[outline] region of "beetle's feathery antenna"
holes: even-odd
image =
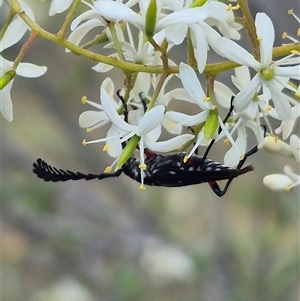
[[[117,171],[113,173],[88,174],[84,174],[80,172],[74,172],[69,170],[57,169],[57,168],[50,165],[46,162],[40,158],[35,162],[33,164],[33,171],[38,177],[43,179],[48,182],[50,181],[53,182],[58,182],[63,181],[61,182],[72,180],[90,180],[97,179],[99,180],[110,177],[118,177],[122,172],[122,168]]]

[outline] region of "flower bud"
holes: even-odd
[[[156,25],[157,11],[157,5],[156,0],[150,0],[149,5],[147,9],[146,16],[145,25],[146,35],[149,36],[153,36]]]
[[[192,8],[195,7],[200,7],[204,5],[207,1],[208,0],[194,0],[190,7]]]
[[[0,90],[1,90],[15,77],[16,73],[14,70],[10,70],[6,72],[0,79]]]
[[[287,176],[283,174],[273,174],[266,176],[263,180],[263,184],[269,188],[275,191],[288,191],[291,184],[292,185],[293,184],[292,180]]]
[[[141,138],[135,135],[134,135],[127,144],[125,148],[124,148],[122,153],[118,161],[116,166],[116,170],[120,169],[128,160],[132,155],[135,150],[138,143],[140,139]]]
[[[218,113],[217,109],[213,109],[215,110],[210,110],[209,114],[205,122],[204,129],[204,136],[205,140],[210,140],[214,135],[218,127]]]
[[[264,138],[264,145],[263,147],[267,152],[280,155],[286,157],[290,157],[293,155],[291,147],[286,143],[276,137],[269,136]]]

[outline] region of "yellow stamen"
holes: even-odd
[[[104,173],[110,173],[112,169],[111,166],[107,166],[104,171]]]
[[[205,98],[204,96],[204,101],[210,101],[210,97],[206,96]]]
[[[82,145],[85,146],[86,146],[86,143],[87,145],[85,138],[82,142]]]
[[[266,113],[267,112],[272,110],[272,106],[270,105],[268,105],[265,109]]]
[[[296,35],[299,36],[300,36],[300,28],[298,28]]]
[[[103,147],[103,151],[107,151],[110,147],[111,146],[107,144]]]
[[[81,100],[84,105],[87,101],[87,97],[85,96],[84,95],[81,99]]]
[[[145,190],[147,188],[142,184],[139,185],[139,190]]]
[[[293,9],[289,9],[288,12],[288,14],[292,14],[293,13]]]
[[[243,160],[245,156],[245,154],[241,154],[240,156],[240,160]]]
[[[232,7],[232,10],[236,10],[240,9],[240,5],[238,3],[237,5]]]
[[[226,9],[226,11],[230,11],[232,8],[232,4],[231,3],[229,4],[228,5]]]
[[[278,140],[278,136],[273,134],[271,136],[274,140],[275,144]]]
[[[298,55],[299,53],[299,51],[295,50],[291,50],[291,53],[295,55]]]
[[[228,145],[229,144],[229,140],[228,139],[224,139],[223,143],[225,144],[223,145]]]
[[[262,37],[257,37],[257,40],[260,42],[263,40]]]
[[[287,32],[283,32],[282,35],[282,39],[285,39],[287,36]]]
[[[86,131],[86,133],[91,133],[92,130],[89,128],[87,128]]]
[[[142,163],[144,164],[140,164],[139,167],[141,170],[146,170],[146,166],[147,168],[146,164]]]
[[[189,157],[188,155],[185,155],[184,159],[183,157],[183,162],[186,163]]]

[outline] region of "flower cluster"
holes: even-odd
[[[199,146],[207,146],[222,139],[232,144],[224,157],[224,162],[227,166],[234,167],[243,159],[247,149],[247,139],[249,131],[253,133],[259,149],[265,146],[266,150],[279,153],[284,149],[299,162],[299,138],[293,134],[293,128],[299,118],[300,113],[299,100],[300,61],[299,56],[299,46],[294,40],[287,53],[279,53],[280,59],[274,57],[274,48],[275,33],[271,19],[264,13],[258,13],[253,20],[244,13],[245,7],[228,5],[216,0],[133,0],[123,1],[99,0],[91,4],[85,1],[58,1],[52,0],[49,14],[61,13],[71,6],[74,10],[81,3],[86,10],[70,23],[71,33],[66,40],[65,48],[67,52],[90,47],[100,42],[111,52],[107,57],[92,55],[99,62],[92,68],[97,72],[105,73],[111,71],[113,66],[123,70],[125,79],[123,87],[116,92],[112,81],[108,76],[100,86],[100,104],[83,98],[83,102],[93,106],[96,110],[83,112],[79,118],[79,125],[89,132],[106,124],[111,125],[105,137],[90,141],[84,140],[83,144],[105,143],[104,150],[115,159],[105,172],[120,168],[138,149],[141,174],[141,188],[143,188],[143,172],[146,168],[145,163],[145,149],[163,153],[178,151],[186,151],[185,162],[196,152]],[[299,184],[299,177],[285,167],[285,175],[265,177],[264,183],[272,189],[287,190]],[[230,69],[235,69],[231,80],[238,92],[234,92],[215,77]],[[251,47],[251,53],[238,43],[244,26],[248,35]],[[86,44],[80,45],[91,30],[99,27],[102,33]],[[213,52],[223,59],[230,60],[219,64],[209,64],[209,52]],[[12,120],[12,111],[4,100],[1,106],[2,113],[7,119]],[[290,138],[290,144],[277,151],[280,132],[284,140]],[[185,44],[188,53],[178,59],[171,55],[182,49]],[[19,1],[26,13],[33,19],[33,15],[23,2]],[[5,75],[11,66],[8,62],[1,71],[1,76]],[[245,18],[237,19],[234,12],[241,9]],[[279,129],[273,129],[271,120],[281,123]],[[220,108],[227,109],[228,115],[224,120]],[[15,73],[22,75],[20,63]],[[2,91],[10,89],[11,81]],[[12,41],[5,41],[6,45],[13,45]],[[7,30],[5,37],[10,35]]]

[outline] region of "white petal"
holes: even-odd
[[[275,37],[274,28],[271,19],[264,13],[257,13],[255,21],[255,24],[258,38],[261,39],[260,42],[260,54],[261,58],[260,58],[262,66],[264,67],[268,67],[272,60],[272,53],[273,45]]]
[[[178,124],[174,124],[168,117],[166,114],[163,116],[162,123],[163,127],[170,133],[175,135],[179,135],[182,131],[182,126]]]
[[[65,1],[57,0],[52,0],[49,11],[49,15],[52,16],[56,14],[57,13],[61,13],[69,8],[73,1],[74,0],[63,0]]]
[[[197,25],[190,25],[191,33],[192,41],[193,39],[194,48],[196,48],[196,53],[195,51],[197,62],[197,66],[200,73],[202,73],[205,67],[207,59],[207,53],[208,47],[205,35],[201,27]]]
[[[198,79],[194,70],[188,65],[182,62],[181,62],[179,66],[179,71],[181,80],[183,85],[187,92],[194,101],[204,110],[209,110],[213,108],[212,104],[208,101],[204,101],[206,96]]]
[[[221,37],[218,42],[218,53],[222,54],[222,56],[232,61],[252,68],[256,70],[260,70],[261,68],[261,64],[257,61],[256,61],[252,55],[243,48],[233,41],[223,37]]]
[[[0,54],[0,73],[1,77],[3,75],[12,68],[13,62],[7,60],[3,57]]]
[[[239,92],[235,97],[233,101],[234,108],[236,112],[240,112],[244,110],[249,104],[252,100],[260,85],[261,84],[259,74],[256,74],[252,79],[246,88]]]
[[[84,111],[79,117],[79,126],[83,128],[87,128],[92,126],[103,121],[107,121],[105,123],[109,121],[109,120],[105,113],[104,112],[90,111]]]
[[[177,88],[168,92],[164,95],[164,97],[159,99],[159,103],[164,104],[166,107],[170,101],[173,100],[185,101],[194,104],[194,102],[190,97],[185,89],[181,88]]]
[[[102,83],[100,89],[105,89],[108,94],[112,99],[115,92],[114,84],[111,78],[109,77],[107,77]],[[117,109],[117,106],[115,102],[112,103],[115,105],[115,109]],[[101,96],[101,93],[100,94]]]
[[[177,25],[171,26],[166,28],[165,32],[166,40],[171,44],[176,45],[180,45],[183,41],[186,36],[187,30],[188,30],[188,26],[184,24],[182,26],[181,24],[176,26]]]
[[[117,112],[114,105],[114,101],[110,98],[105,89],[101,89],[101,101],[105,112],[108,117],[113,124],[120,129],[126,132],[131,132],[135,131],[136,127],[129,124],[124,121]]]
[[[165,113],[169,119],[175,123],[178,124],[186,126],[193,126],[205,121],[209,113],[209,111],[204,111],[199,113],[195,115],[189,115],[182,113],[173,111],[169,111]]]
[[[144,31],[143,20],[141,16],[133,11],[133,10],[124,5],[125,4],[115,2],[113,1],[102,0],[100,1],[96,1],[94,4],[95,8],[99,11],[102,16],[108,20],[116,22],[120,20],[126,21],[135,26],[142,31]]]
[[[248,86],[250,82],[250,75],[249,70],[247,66],[241,66],[234,69],[235,76],[233,76],[231,77],[232,81],[234,84],[240,91]]]
[[[93,68],[92,66],[92,69],[97,72],[104,73],[109,71],[113,69],[114,67],[100,62],[101,63],[96,64]]]
[[[296,160],[296,161],[300,162],[300,140],[296,135],[292,135],[290,138],[290,145],[294,156]]]
[[[13,20],[8,27],[4,36],[0,44],[1,51],[13,45],[19,41],[22,37],[28,28],[26,24],[19,16],[15,16]],[[34,13],[33,12],[29,5],[28,5],[22,1],[22,3],[20,0],[20,3],[21,7],[32,20],[35,21]]]
[[[101,20],[104,26],[105,22],[99,13],[96,9],[92,9],[94,10],[89,10],[81,14],[76,18],[72,21],[70,28],[71,28],[71,31],[74,31],[82,21],[86,20],[95,19],[99,19],[101,23]]]
[[[272,100],[274,104],[274,106],[277,112],[280,119],[284,121],[286,120],[290,120],[292,115],[292,112],[291,107],[286,95],[283,94],[278,88],[274,81],[270,80],[271,81],[266,81],[264,82],[267,87],[270,91],[272,96]]]
[[[188,134],[185,134],[177,136],[165,141],[154,142],[146,140],[146,146],[150,149],[154,151],[163,152],[167,152],[178,149],[179,148],[185,144],[187,142],[194,138],[194,135]]]
[[[281,127],[282,131],[282,137],[284,140],[288,138],[291,134],[293,130],[294,126],[296,122],[296,119],[292,119],[294,120],[282,121],[280,129]],[[299,108],[297,111],[300,112]],[[275,131],[275,133],[279,133],[277,132]],[[294,109],[293,107],[292,110]]]
[[[20,76],[31,78],[33,78],[38,77],[42,75],[47,71],[47,67],[45,66],[39,66],[34,64],[28,63],[20,63],[17,68],[17,74]]]
[[[180,24],[185,24],[187,25],[197,23],[206,18],[207,18],[208,14],[208,10],[206,8],[202,7],[198,7],[196,8],[191,8],[174,12],[170,14],[158,21],[156,27],[155,31],[158,32],[165,28],[169,26],[172,26]]]
[[[19,16],[15,16],[13,20],[9,25],[1,42],[0,46],[2,51],[17,43],[23,36],[28,29],[28,27]]]
[[[300,80],[300,66],[298,65],[294,66],[278,67],[274,67],[274,71],[276,75],[277,76],[281,76],[289,78],[294,78],[292,79]]]
[[[289,186],[293,184],[293,182],[288,176],[281,174],[273,174],[265,177],[264,176],[263,183],[264,185],[273,190],[278,191],[282,191],[286,190]]]
[[[68,38],[68,41],[76,45],[79,45],[80,41],[86,36],[88,32],[92,30],[94,28],[99,26],[103,26],[103,25],[99,20],[95,19],[91,19],[86,22],[78,27],[72,32]],[[66,48],[66,52],[70,52],[70,50]]]
[[[229,109],[231,104],[231,98],[233,95],[233,93],[227,86],[220,82],[216,81],[215,80],[214,87],[215,90],[214,90],[216,101],[224,108]]]
[[[120,156],[122,152],[123,149],[120,140],[118,128],[113,125],[112,125],[108,131],[107,134],[106,139],[107,137],[107,143],[110,147],[108,148],[107,153],[112,157],[116,158]],[[116,138],[111,138],[114,137]]]
[[[11,98],[10,93],[12,85],[14,80],[12,80],[1,90],[0,91],[0,110],[4,118],[8,120],[10,123],[13,119],[13,107]]]
[[[264,144],[264,132],[260,125],[255,122],[251,120],[245,120],[247,121],[243,121],[243,125],[251,130],[254,134],[258,145],[257,144],[258,149],[262,148]]]
[[[235,141],[235,146],[232,146],[226,153],[224,157],[224,164],[226,164],[228,166],[232,167],[237,165],[240,159],[240,155],[245,153],[247,141],[246,138],[246,132],[244,128],[243,127],[239,127],[238,130],[238,135],[236,140]]]
[[[284,167],[284,171],[285,173],[292,181],[297,182],[299,183],[300,177],[299,175],[293,172],[291,167],[287,165],[285,166]]]
[[[157,126],[161,123],[165,109],[166,108],[162,105],[158,105],[146,113],[141,119],[136,131],[136,135],[141,136],[139,137],[143,136],[151,131]]]

